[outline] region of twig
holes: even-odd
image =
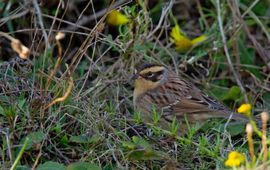
[[[64,3],[63,0],[60,0],[57,7],[53,21],[51,24],[50,31],[49,29],[48,37],[50,37],[52,31],[55,23],[56,21],[56,16],[58,15],[61,4],[63,7]]]
[[[36,166],[37,166],[40,159],[42,155],[42,152],[41,148],[43,147],[41,147],[35,161],[33,167],[32,165],[32,170],[35,170]],[[43,146],[43,143],[42,144]]]
[[[70,30],[74,31],[83,25],[87,25],[86,24],[91,22],[92,21],[105,15],[108,10],[109,9],[113,9],[125,3],[128,3],[132,1],[130,0],[119,0],[117,1],[110,7],[104,9],[96,13],[93,14],[95,15],[86,16],[82,17],[76,24],[68,26],[68,27],[61,29],[64,30]]]
[[[85,27],[81,25],[65,20],[58,18],[56,18],[53,16],[45,14],[42,14],[42,16],[47,18],[54,19],[60,22],[70,25],[69,27],[61,29],[61,32],[70,31],[74,32],[75,30],[80,28],[81,29],[89,31],[93,30],[87,27]],[[74,30],[73,28],[74,26]],[[58,29],[57,31],[59,31]]]
[[[37,16],[39,24],[42,30],[43,35],[45,40],[46,45],[46,49],[49,48],[50,48],[50,44],[49,44],[47,32],[46,33],[44,25],[43,23],[42,14],[38,4],[37,0],[32,0],[32,2],[36,11]]]
[[[25,9],[25,10],[20,13],[5,17],[0,19],[0,26],[2,26],[2,24],[6,23],[4,22],[10,21],[14,19],[19,18],[27,14],[30,10]]]
[[[233,6],[234,5],[236,13],[238,17],[238,19],[240,22],[249,39],[252,43],[256,49],[258,53],[261,58],[265,63],[268,70],[270,70],[270,56],[267,52],[257,41],[254,36],[250,33],[249,29],[241,16],[239,9],[239,7],[237,5],[238,1],[234,0],[232,2]]]
[[[248,72],[253,79],[255,84],[263,90],[265,90],[269,92],[270,92],[270,88],[268,87],[267,86],[267,80],[264,84],[263,86],[262,83],[255,75],[250,72]],[[269,74],[268,78],[270,76]]]
[[[177,62],[174,57],[173,55],[167,47],[164,47],[164,46],[157,38],[156,41],[162,48],[163,46],[163,48],[167,54],[171,57],[174,67],[176,74],[179,75],[179,71],[178,67]]]
[[[172,7],[174,3],[174,0],[170,0],[170,1],[166,8],[163,8],[159,21],[158,25],[157,25],[153,31],[147,36],[147,40],[148,39],[156,33],[156,32],[161,26],[164,20],[164,19],[168,14],[168,12]]]
[[[98,36],[102,31],[104,29],[105,25],[104,21],[106,16],[103,16],[98,22],[88,35],[82,44],[79,49],[74,56],[71,62],[70,66],[71,66],[68,71],[70,71],[72,73],[76,68],[80,62],[84,54],[93,40],[94,38],[98,37]],[[63,74],[64,76],[66,72]]]
[[[13,41],[18,40],[14,38],[8,34],[4,32],[1,32],[0,30],[0,38],[2,36],[6,38],[11,41]]]
[[[246,14],[250,12],[252,9],[260,0],[255,0],[248,8],[241,16],[243,18],[244,18]]]
[[[255,20],[262,30],[267,37],[269,44],[270,42],[270,34],[268,30],[267,26],[264,25],[258,17],[253,11],[249,11],[248,13],[250,16],[251,17]],[[240,7],[245,5],[241,4],[240,3]]]
[[[227,60],[229,67],[233,74],[239,87],[240,87],[242,93],[243,93],[245,101],[246,102],[248,103],[248,100],[245,89],[244,88],[237,73],[234,68],[231,60],[230,55],[228,50],[226,37],[224,32],[223,27],[221,15],[220,0],[216,0],[217,4],[217,15],[219,27],[222,38],[222,39],[224,46],[224,50]]]
[[[78,98],[81,94],[82,90],[83,90],[87,80],[87,78],[92,70],[92,69],[101,59],[112,47],[110,47],[102,53],[98,59],[96,59],[95,63],[94,61],[94,64],[92,60],[90,60],[91,63],[85,77],[86,77],[83,83],[81,88],[75,98]]]
[[[199,0],[196,0],[196,4],[197,4],[198,11],[202,19],[202,20],[204,23],[206,27],[206,31],[207,30],[209,29],[209,25],[203,12],[201,4]]]

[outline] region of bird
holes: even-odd
[[[165,66],[158,64],[145,63],[138,67],[132,77],[134,81],[133,104],[136,111],[140,112],[143,120],[148,123],[153,122],[153,112],[160,113],[160,119],[159,123],[163,129],[164,128],[168,130],[171,122],[175,119],[179,122],[185,123],[186,119],[187,119],[189,123],[197,123],[204,122],[212,118],[221,118],[246,121],[249,119],[245,116],[234,112],[217,100],[211,97],[201,90],[190,81],[180,76]]]

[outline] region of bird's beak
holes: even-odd
[[[136,80],[139,76],[139,74],[132,74],[134,75],[130,78],[133,80]]]

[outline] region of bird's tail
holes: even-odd
[[[262,126],[262,122],[260,118],[258,117],[253,117],[255,116],[248,117],[242,114],[234,112],[229,112],[226,117],[233,120],[238,121],[244,121],[242,122],[247,123],[251,121],[255,121],[258,127],[261,128]]]

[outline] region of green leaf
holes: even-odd
[[[246,46],[246,42],[242,39],[246,39],[244,38],[239,38],[238,44],[240,53],[239,52],[241,64],[250,65],[254,65],[255,61],[255,49],[251,48],[247,48]],[[263,78],[263,77],[260,72],[257,68],[245,66],[246,71],[247,70],[256,76],[258,79],[262,80]],[[258,64],[257,65],[258,67]]]
[[[26,99],[24,98],[19,97],[22,99],[19,100],[18,107],[21,109],[23,109],[24,103],[25,105]]]
[[[209,130],[214,128],[218,128],[223,121],[218,120],[214,119],[215,120],[211,120],[204,123],[202,125],[200,128],[201,131],[205,132]]]
[[[229,90],[224,96],[222,99],[223,101],[228,100],[233,100],[235,101],[239,99],[241,95],[241,91],[239,87],[237,86],[232,86]]]
[[[139,111],[135,111],[133,115],[133,118],[137,124],[141,123],[142,121],[141,113]]]
[[[107,164],[109,165],[105,165],[103,168],[103,170],[116,170],[118,169],[113,166],[113,165]]]
[[[270,92],[266,92],[268,93],[264,93],[262,97],[264,101],[264,107],[268,109],[269,111],[270,107]]]
[[[212,129],[213,130],[216,132],[217,131],[220,133],[224,133],[226,122],[225,120],[221,119],[213,119],[203,124],[203,125],[200,129],[201,131],[205,131],[204,132]],[[245,122],[232,122],[234,121],[230,122],[229,123],[226,127],[226,131],[232,136],[235,136],[241,134],[245,131]]]
[[[68,146],[68,137],[66,133],[60,140],[60,143],[65,146]]]
[[[11,106],[9,106],[9,107],[5,109],[5,115],[9,117],[15,117],[17,113],[16,112],[15,108]]]
[[[131,142],[129,142],[123,141],[122,144],[122,146],[131,150],[137,149],[136,148],[136,144],[135,144]]]
[[[29,141],[26,147],[26,150],[28,150],[34,145],[32,144],[37,144],[41,142],[45,137],[45,134],[41,131],[36,131],[38,132],[33,132],[26,136],[29,138]],[[23,142],[25,140],[24,138]]]
[[[212,96],[218,99],[218,100],[222,100],[224,96],[225,96],[228,91],[228,90],[218,86],[211,86],[211,88],[210,88],[208,93]]]
[[[147,46],[139,44],[135,44],[133,48],[134,51],[143,52],[147,51],[149,48]]]
[[[46,162],[42,164],[37,167],[37,170],[66,170],[66,167],[62,164],[55,162],[49,161],[47,162]]]
[[[237,122],[231,122],[231,124],[230,122],[226,128],[226,131],[233,137],[237,135],[242,134],[244,131],[245,133],[245,123],[243,122],[235,123]],[[224,133],[225,124],[221,124],[223,125],[219,125],[219,127],[218,127],[220,131],[220,133]]]
[[[161,116],[157,111],[155,107],[153,107],[152,110],[152,116],[153,122],[155,125],[158,124],[159,120],[160,120]]]
[[[133,136],[132,138],[132,142],[128,141],[126,142],[122,142],[122,145],[126,148],[130,150],[130,151],[127,156],[129,159],[136,160],[160,160],[165,157],[166,154],[164,152],[158,151],[153,150],[151,146],[147,141],[143,139],[138,137],[139,136]]]
[[[3,107],[0,105],[0,115],[5,116],[5,112]]]
[[[138,148],[142,148],[143,147],[144,148],[151,149],[151,145],[145,140],[142,138],[137,137],[139,136],[133,136],[132,139],[132,141],[136,144]]]
[[[16,168],[16,170],[31,170],[32,168],[26,165],[18,165]]]
[[[67,168],[67,170],[102,170],[100,167],[94,164],[86,162],[78,162],[70,164]]]
[[[57,123],[53,129],[56,133],[60,133],[62,129],[61,124],[59,123]]]
[[[268,14],[266,14],[269,8],[269,1],[258,1],[258,3],[254,6],[252,10],[253,10],[256,15],[262,16],[266,16]]]
[[[174,117],[173,122],[172,120],[170,132],[174,135],[176,135],[178,131],[179,127],[179,125],[176,119],[176,117]]]
[[[9,103],[9,99],[10,100],[8,96],[5,95],[1,95],[0,98],[0,104],[2,104],[2,107],[4,103]]]

